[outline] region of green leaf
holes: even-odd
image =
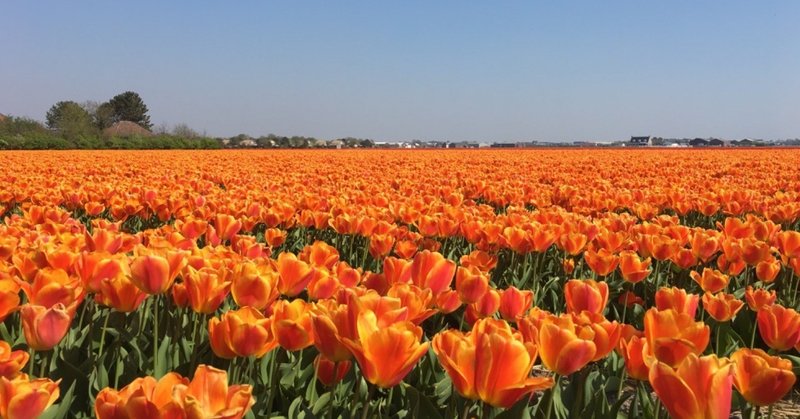
[[[155,377],[163,377],[169,370],[168,359],[169,361],[168,351],[171,347],[170,342],[170,336],[164,336],[163,340],[159,342],[159,346],[157,355],[158,357],[158,361],[156,364],[158,369],[154,372]]]
[[[312,408],[312,413],[316,415],[325,410],[328,406],[331,401],[331,397],[332,393],[330,392],[326,392],[321,396],[317,399]]]
[[[529,419],[530,417],[529,401],[528,397],[524,397],[516,403],[511,407],[503,411],[494,417],[496,419]]]
[[[409,385],[404,384],[407,396],[409,401],[411,417],[416,418],[442,419],[440,412],[432,402],[415,388]]]

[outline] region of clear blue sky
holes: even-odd
[[[21,1],[4,3],[0,11],[0,113],[43,119],[48,108],[58,100],[105,100],[125,90],[138,91],[149,106],[153,123],[183,123],[211,135],[260,134],[306,135],[327,138],[351,136],[380,140],[423,139],[472,140],[610,140],[647,134],[669,137],[719,136],[732,139],[747,137],[774,139],[800,136],[800,2],[794,1],[434,1],[151,1],[129,2],[91,1]]]

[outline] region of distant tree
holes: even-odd
[[[114,107],[108,102],[105,102],[97,107],[92,115],[94,124],[98,129],[102,130],[111,126],[114,122],[118,122],[119,119],[116,119]]]
[[[69,140],[74,140],[82,136],[87,136],[95,134],[95,128],[94,128],[91,115],[78,103],[71,101],[60,101],[51,107],[46,116],[46,123],[49,128],[58,132],[60,135]]]
[[[30,118],[24,117],[20,117],[8,116],[0,125],[0,135],[9,136],[52,136],[51,132],[39,122]]]
[[[137,92],[127,91],[113,97],[108,103],[113,110],[113,114],[112,118],[113,122],[124,121],[128,121],[133,122],[149,130],[152,126],[148,113],[148,109],[144,102]]]
[[[170,129],[169,125],[165,122],[163,122],[158,125],[153,127],[151,130],[152,133],[156,135],[166,135],[170,133]]]
[[[194,130],[184,123],[180,123],[175,126],[172,131],[172,135],[182,138],[187,138],[191,139],[196,138],[200,136],[198,132]]]

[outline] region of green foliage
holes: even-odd
[[[110,118],[112,122],[125,121],[133,122],[148,129],[153,128],[148,114],[148,109],[144,102],[137,92],[127,91],[115,96],[107,103],[112,112]],[[97,109],[103,108],[103,113],[108,112],[104,104]]]
[[[73,140],[81,136],[91,135],[96,134],[97,130],[93,123],[92,117],[82,106],[75,102],[71,101],[60,101],[51,107],[46,116],[46,122],[48,127],[53,130],[57,131],[60,135],[69,140]]]

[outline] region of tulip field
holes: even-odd
[[[505,150],[48,151],[0,153],[0,417],[5,418],[500,418],[660,418],[799,417],[800,407],[800,149],[671,150],[667,149],[535,149]]]

